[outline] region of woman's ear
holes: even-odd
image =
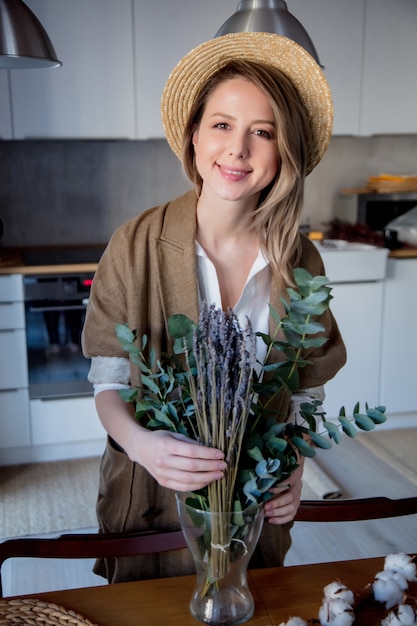
[[[192,143],[194,146],[197,145],[198,141],[198,127],[196,123],[193,127],[192,132]]]

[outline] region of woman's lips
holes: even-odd
[[[230,167],[219,165],[218,166],[223,177],[229,180],[240,180],[245,177],[249,174],[249,170],[240,169],[238,168]]]

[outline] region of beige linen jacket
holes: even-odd
[[[85,356],[125,356],[115,334],[115,323],[126,323],[132,329],[138,329],[139,335],[148,334],[149,345],[159,352],[169,349],[167,323],[172,314],[182,313],[198,322],[199,308],[195,244],[196,226],[196,194],[191,190],[179,198],[143,213],[123,225],[116,231],[103,255],[94,278],[82,339]],[[162,487],[139,465],[130,461],[126,454],[109,441],[103,457],[97,510],[101,531],[116,532],[155,528],[175,529],[179,527],[173,492]],[[186,574],[195,571],[187,549],[159,556],[112,560],[98,563],[96,570],[113,582],[154,577]],[[345,350],[336,322],[329,310],[321,318],[328,341],[322,348],[311,351],[304,356],[314,359],[314,365],[301,369],[300,388],[308,388],[324,384],[333,377],[346,360]],[[282,564],[284,556],[290,545],[289,526],[274,526],[266,523],[253,562],[258,566],[270,566]],[[314,275],[323,274],[324,270],[320,255],[315,247],[306,237],[302,237],[303,252],[300,265]],[[286,289],[279,277],[273,276],[271,290],[271,304],[282,316],[284,312],[280,298],[286,296]],[[289,397],[283,397],[275,407],[285,416],[289,405]],[[131,365],[131,384],[137,386],[139,381],[137,368]],[[271,318],[269,332],[274,333],[274,326]]]

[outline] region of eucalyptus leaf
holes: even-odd
[[[249,502],[256,503],[261,495],[261,493],[258,488],[257,481],[253,475],[249,480],[244,483],[243,488],[243,492],[245,496]]]
[[[159,423],[166,426],[170,430],[176,432],[176,429],[175,424],[169,416],[168,414],[163,411],[155,408],[153,409],[154,419]]]
[[[168,328],[170,335],[174,338],[180,338],[185,337],[194,331],[195,325],[188,317],[182,314],[176,314],[169,317],[168,322]]]
[[[121,343],[125,343],[129,344],[134,343],[137,334],[136,331],[130,330],[126,324],[116,324],[116,333],[117,337]]]
[[[280,438],[276,437],[272,437],[267,439],[267,443],[268,447],[271,451],[274,451],[283,453],[287,447],[288,443],[285,439]]]
[[[322,347],[328,340],[326,337],[315,337],[317,338],[312,338],[304,339],[302,343],[302,347],[305,349],[316,348]]]
[[[278,327],[281,325],[281,319],[277,311],[270,305],[269,306],[269,312],[272,318]]]
[[[359,428],[365,431],[369,431],[374,429],[375,428],[375,424],[373,420],[369,417],[366,415],[359,413],[355,413],[353,416],[355,423],[358,427]]]
[[[138,394],[138,390],[129,388],[130,389],[121,389],[120,388],[119,393],[122,399],[126,402],[132,402],[137,398]]]
[[[369,417],[370,417],[375,424],[380,424],[385,422],[387,418],[385,414],[385,407],[381,407],[384,409],[382,411],[381,408],[374,407],[376,408],[367,408],[366,412],[368,416]]]
[[[322,449],[328,449],[332,447],[332,445],[330,439],[318,433],[311,431],[309,434],[311,438],[313,444]]]
[[[250,457],[256,461],[260,462],[260,461],[264,460],[264,458],[261,451],[258,447],[254,447],[250,449],[247,449],[247,453]]]
[[[262,494],[270,490],[274,485],[277,481],[276,477],[274,476],[270,476],[266,475],[268,476],[263,476],[258,479],[257,482],[257,488],[261,495]]]
[[[356,437],[357,433],[357,431],[351,421],[346,418],[345,416],[341,415],[340,414],[339,419],[340,423],[342,427],[343,432],[348,436],[352,438]]]
[[[336,425],[332,422],[327,420],[323,420],[323,425],[328,432],[329,436],[330,437],[337,443],[341,442],[340,441],[340,432],[338,426]]]
[[[158,386],[151,377],[146,375],[141,375],[141,380],[142,384],[146,387],[156,395],[158,395],[160,390]]]
[[[299,451],[302,455],[308,458],[313,458],[316,454],[315,449],[305,441],[302,437],[296,435],[291,438],[291,442]]]
[[[240,527],[244,527],[245,525],[245,519],[242,512],[242,508],[241,504],[239,500],[235,500],[233,508],[232,523],[235,526]]]

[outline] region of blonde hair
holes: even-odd
[[[184,171],[195,186],[199,195],[203,182],[196,166],[193,142],[193,134],[200,122],[210,95],[220,83],[240,76],[252,82],[269,98],[275,119],[277,148],[279,157],[279,169],[272,183],[261,192],[258,205],[253,215],[253,225],[264,244],[265,251],[273,270],[279,273],[287,285],[293,285],[292,268],[297,265],[301,254],[301,246],[299,234],[299,224],[302,210],[307,162],[307,156],[313,140],[308,115],[295,86],[280,70],[257,62],[238,60],[229,62],[211,77],[200,91],[193,105],[184,131],[182,157]]]

